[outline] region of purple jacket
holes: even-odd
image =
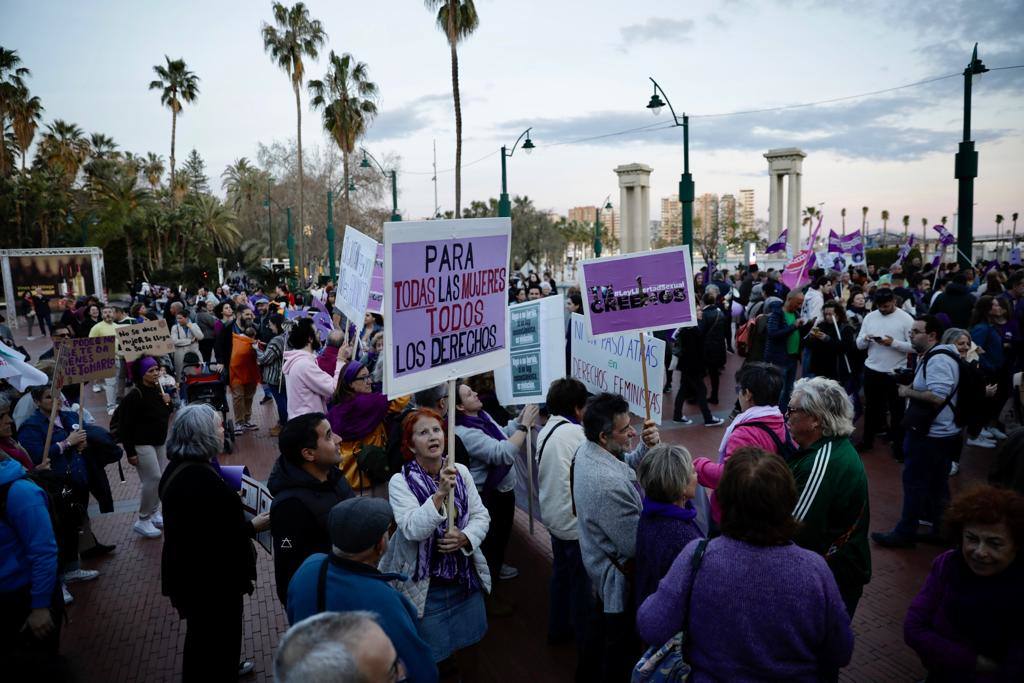
[[[636,604],[640,604],[657,589],[659,581],[665,576],[677,556],[691,540],[703,538],[703,534],[695,521],[696,511],[688,501],[686,509],[674,505],[652,501],[645,498],[637,530],[636,549],[636,576],[635,580]]]
[[[692,681],[815,681],[834,676],[839,668],[849,663],[853,649],[853,636],[848,615],[831,572],[823,558],[792,543],[782,546],[759,547],[723,536],[711,540],[697,573],[688,614],[686,601],[692,578],[691,561],[698,542],[691,542],[678,556],[656,592],[643,603],[637,613],[637,629],[645,642],[657,646],[688,625],[688,662],[692,665]]]

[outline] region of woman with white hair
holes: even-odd
[[[849,438],[853,431],[853,406],[843,387],[834,380],[822,377],[800,379],[794,385],[787,412],[787,423],[792,437],[801,449],[788,463],[797,485],[799,497],[792,515],[802,526],[793,540],[799,545],[823,556],[832,572],[851,619],[871,573],[871,562],[868,541],[869,506],[867,478],[861,459]]]
[[[162,592],[187,622],[183,661],[183,681],[231,680],[253,669],[252,662],[240,662],[243,621],[243,595],[253,593],[256,576],[255,552],[252,543],[256,533],[270,527],[269,512],[255,516],[250,522],[245,520],[240,496],[224,480],[217,458],[225,439],[221,415],[207,404],[190,404],[178,411],[165,444],[169,463],[160,482],[159,491],[163,505],[165,538],[161,566]]]

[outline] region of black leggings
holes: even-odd
[[[501,492],[494,491],[484,497],[483,502],[491,518],[489,530],[481,546],[481,550],[484,555],[489,567],[492,579],[492,584],[498,580],[498,576],[505,557],[505,553],[511,534],[515,510],[515,491]]]

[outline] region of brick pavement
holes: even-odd
[[[97,581],[71,586],[76,602],[69,610],[61,648],[83,683],[152,682],[177,680],[180,676],[184,634],[179,619],[159,589],[161,541],[142,538],[132,532],[133,506],[139,495],[139,481],[133,469],[125,463],[126,484],[118,484],[115,465],[108,468],[116,503],[115,513],[94,516],[94,528],[101,541],[117,543],[117,551],[108,557],[85,565],[103,572]],[[571,681],[575,658],[571,646],[549,647],[545,642],[548,579],[550,572],[550,544],[542,526],[530,537],[524,513],[518,511],[508,559],[520,569],[520,577],[502,585],[506,596],[518,606],[511,618],[493,620],[481,646],[482,678],[491,681]],[[902,623],[906,609],[922,582],[938,549],[926,546],[900,552],[872,547],[874,573],[854,618],[856,644],[852,664],[841,672],[842,681],[913,681],[923,679],[925,673],[914,653],[903,644]],[[274,592],[272,560],[268,554],[258,548],[258,582],[255,593],[246,600],[243,655],[256,663],[254,681],[271,681],[273,649],[288,624]],[[900,513],[900,470],[883,443],[864,455],[871,495],[872,530],[891,529]],[[225,464],[246,464],[257,478],[265,479],[278,452],[263,425],[259,431],[239,437],[236,453],[222,458]],[[698,424],[684,427],[666,423],[663,430],[664,439],[687,446],[694,455],[715,453],[723,428],[709,429]],[[964,456],[961,476],[951,479],[954,491],[970,482],[983,480],[993,453],[970,448]],[[84,391],[86,405],[102,424],[108,422],[99,394]],[[734,399],[731,381],[723,381],[723,402],[714,413],[727,415]],[[258,424],[271,425],[273,406],[259,406],[255,413]],[[195,567],[197,581],[217,567]],[[730,356],[726,377],[730,377],[740,360]],[[27,345],[35,355],[45,347],[38,340]],[[688,405],[687,412],[694,415],[697,409]]]

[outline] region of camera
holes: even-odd
[[[915,370],[908,368],[901,368],[894,370],[893,375],[897,384],[907,386],[912,384],[915,374]]]

